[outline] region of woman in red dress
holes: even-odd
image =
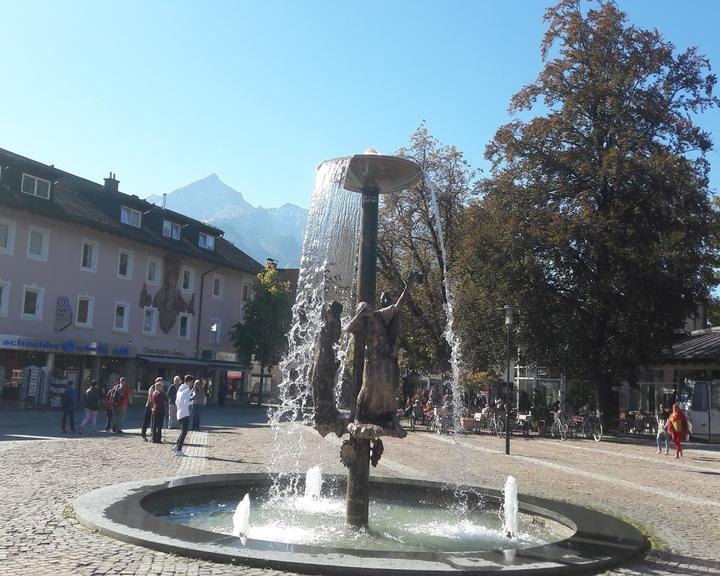
[[[676,453],[675,458],[682,456],[682,447],[681,443],[685,438],[688,432],[688,422],[686,417],[680,408],[679,404],[675,403],[672,408],[672,412],[667,422],[666,427],[669,434],[675,446]]]

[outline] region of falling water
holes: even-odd
[[[349,319],[352,309],[359,235],[361,194],[345,190],[342,185],[349,158],[324,161],[318,169],[312,201],[308,216],[303,246],[296,299],[292,310],[293,316],[288,338],[288,352],[281,363],[282,381],[279,387],[279,406],[269,415],[274,434],[271,470],[277,473],[274,489],[276,495],[289,491],[296,492],[305,445],[303,435],[304,424],[312,420],[312,392],[310,381],[314,345],[322,324],[321,312],[325,301],[338,300],[343,304],[343,324]],[[343,367],[348,348],[348,337],[343,337],[335,349]],[[342,373],[336,386],[336,399],[341,397]]]
[[[516,478],[512,476],[508,476],[504,486],[504,518],[503,529],[508,538],[516,538],[518,531],[518,522],[517,518],[518,512],[517,482]]]

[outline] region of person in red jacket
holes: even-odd
[[[162,429],[164,423],[167,404],[168,400],[166,395],[164,392],[164,384],[161,378],[155,384],[153,393],[151,399],[152,443],[161,443]]]
[[[682,447],[681,442],[684,440],[688,433],[688,420],[680,408],[679,404],[675,403],[673,406],[671,415],[668,419],[666,426],[668,432],[675,446],[675,458],[682,456]]]

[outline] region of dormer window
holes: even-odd
[[[200,231],[199,238],[199,247],[208,250],[214,250],[214,243],[215,237],[211,235],[206,234]]]
[[[130,225],[139,228],[141,227],[141,215],[142,217],[141,211],[130,208],[126,206],[121,206],[121,223]]]
[[[27,174],[23,174],[22,177],[21,191],[24,193],[46,199],[49,199],[50,185],[50,181],[46,180]]]
[[[181,226],[178,224],[164,219],[163,224],[163,236],[177,240],[180,240],[181,234]]]

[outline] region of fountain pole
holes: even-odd
[[[361,248],[358,275],[358,301],[375,304],[379,190],[370,186],[365,186],[362,191]],[[346,520],[349,525],[358,528],[368,527],[369,514],[369,485],[370,439],[352,438],[357,457],[355,461],[348,469],[346,500]],[[356,334],[354,342],[353,375],[353,387],[351,413],[351,421],[357,416],[357,396],[361,388],[364,368],[365,346],[365,334]]]
[[[372,420],[377,418],[388,424],[387,389],[382,387],[392,384],[372,375],[373,382],[364,382],[366,344],[368,344],[365,328],[360,329],[356,326],[351,330],[355,337],[354,348],[351,418],[348,427],[350,438],[343,446],[347,454],[352,454],[342,461],[348,468],[346,498],[346,523],[354,528],[367,528],[369,516],[369,468],[371,460],[371,441],[374,442],[372,462],[375,466],[383,450],[379,436],[385,431]],[[371,311],[375,311],[376,285],[379,194],[398,192],[418,182],[422,176],[422,170],[416,162],[405,158],[379,155],[375,152],[352,156],[347,167],[343,184],[344,189],[362,193],[361,240],[358,274],[358,303],[365,303]],[[364,396],[362,410],[358,406],[358,396],[365,388],[381,392],[374,404],[370,392]],[[379,432],[368,435],[362,430],[368,426]],[[374,361],[397,362],[388,356]],[[396,421],[395,406],[392,406],[390,417]],[[358,422],[360,418],[369,422]],[[364,312],[358,312],[357,318]]]

